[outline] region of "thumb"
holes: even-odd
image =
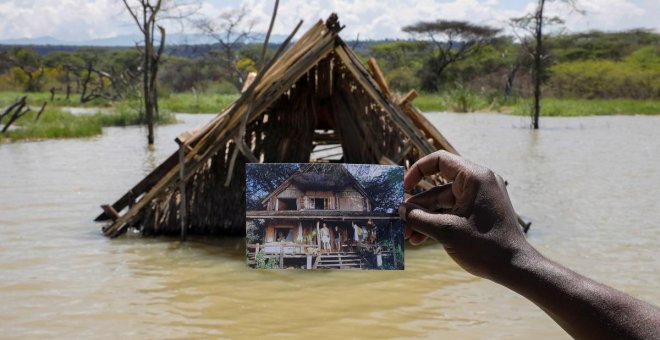
[[[404,202],[399,209],[400,214],[402,218],[411,229],[428,236],[442,243],[447,242],[452,234],[456,232],[458,228],[462,223],[463,218],[455,215],[449,214],[434,213],[414,203]]]

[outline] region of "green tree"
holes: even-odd
[[[472,24],[464,21],[437,20],[429,22],[419,22],[413,25],[403,27],[402,30],[408,33],[425,36],[435,45],[435,54],[428,59],[422,74],[422,87],[427,90],[437,90],[444,72],[449,66],[456,62],[469,58],[494,39],[500,30],[489,26]]]
[[[41,82],[44,74],[43,60],[36,50],[30,47],[16,47],[4,52],[0,56],[4,61],[14,66],[18,70],[20,71],[20,76],[18,80],[21,86],[23,86],[25,91],[30,92],[37,92],[42,90]]]
[[[418,87],[420,84],[417,75],[423,66],[425,57],[433,51],[433,45],[425,41],[392,41],[369,46],[370,54],[378,60],[379,65],[385,74],[392,88],[403,91]]]

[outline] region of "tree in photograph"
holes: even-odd
[[[541,87],[546,77],[545,66],[548,57],[544,45],[544,30],[545,26],[562,24],[563,20],[558,17],[548,17],[544,16],[547,2],[552,2],[552,0],[538,0],[536,8],[534,12],[518,18],[512,18],[511,22],[514,32],[523,31],[527,33],[526,37],[519,37],[523,47],[532,58],[532,63],[533,93],[534,99],[532,111],[532,129],[538,129],[541,106],[542,91]],[[577,0],[558,0],[568,4],[576,9],[575,4]]]
[[[246,204],[247,210],[259,210],[263,209],[260,201],[264,198],[296,172],[300,168],[299,164],[290,163],[292,164],[276,164],[260,166],[245,166],[246,182]]]
[[[472,24],[465,21],[435,20],[437,21],[421,22],[408,26],[402,27],[402,31],[415,35],[427,36],[435,46],[436,50],[436,54],[427,61],[422,73],[422,87],[427,90],[438,90],[443,72],[453,63],[464,60],[474,55],[484,46],[494,39],[500,30],[492,27]]]
[[[158,115],[157,90],[157,76],[165,44],[166,32],[161,22],[167,20],[180,20],[193,14],[198,8],[196,2],[185,2],[174,0],[122,0],[128,12],[143,35],[143,63],[142,67],[143,79],[143,91],[145,120],[148,127],[148,144],[154,144],[154,116]]]
[[[256,22],[254,19],[249,17],[250,10],[245,6],[231,9],[222,13],[215,19],[204,18],[197,21],[196,25],[199,30],[216,41],[219,49],[210,51],[209,58],[219,60],[223,68],[223,77],[228,80],[240,91],[243,85],[244,80],[249,72],[256,70],[256,64],[254,60],[246,57],[241,58],[240,50],[252,37],[252,31]]]

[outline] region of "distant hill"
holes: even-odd
[[[71,52],[80,48],[91,47],[106,49],[119,49],[132,48],[142,38],[139,34],[133,35],[123,35],[110,38],[96,39],[81,41],[67,41],[48,36],[34,38],[12,39],[0,39],[0,51],[9,49],[15,46],[29,46],[35,49],[41,55],[45,55],[52,52]],[[168,36],[165,49],[166,53],[172,55],[180,57],[193,58],[201,57],[209,51],[217,48],[216,41],[202,34],[173,34]],[[357,41],[351,40],[344,41],[358,53],[363,54],[368,54],[370,46],[387,42],[398,41],[395,39],[381,39],[377,40],[361,40]],[[287,37],[283,35],[273,35],[270,39],[269,48],[276,49]],[[250,44],[261,44],[264,38],[263,33],[261,36],[257,35],[251,40]]]
[[[47,45],[56,46],[84,46],[107,47],[126,47],[133,46],[144,38],[139,34],[132,34],[130,35],[123,35],[107,38],[74,41],[64,40],[49,36],[45,36],[33,38],[22,38],[0,39],[0,45],[25,46],[43,46]],[[193,34],[173,33],[166,35],[166,45],[199,45],[212,44],[217,41],[203,34]],[[286,35],[272,35],[270,41],[274,43],[281,43],[286,39]],[[254,38],[255,41],[264,40],[264,34],[256,34]]]

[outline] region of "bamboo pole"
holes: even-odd
[[[186,236],[187,206],[186,187],[185,172],[185,144],[179,144],[179,164],[180,162],[179,171],[179,182],[180,204],[180,215],[181,233],[180,237],[182,242],[186,240]]]

